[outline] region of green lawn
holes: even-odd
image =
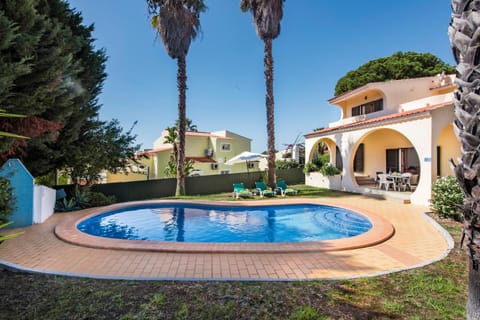
[[[341,281],[266,282],[246,281],[132,281],[86,279],[34,274],[13,273],[8,271],[0,272],[0,319],[465,319],[467,260],[465,253],[456,247],[445,259],[422,268],[375,277]],[[300,185],[292,187],[301,190],[300,197],[342,196],[342,192],[334,192]],[[459,223],[434,217],[450,233],[457,243],[460,237],[461,227]],[[189,199],[231,200],[231,193],[198,197],[181,197]],[[262,201],[258,199],[245,201]]]

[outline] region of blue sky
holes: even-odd
[[[447,33],[451,13],[450,0],[350,1],[286,0],[280,35],[273,43],[276,147],[282,150],[283,144],[292,143],[299,134],[304,134],[338,120],[340,116],[339,108],[328,104],[327,100],[332,98],[336,82],[348,72],[373,59],[389,56],[398,51],[430,52],[445,62],[454,65]],[[265,103],[265,87],[263,71],[263,42],[257,37],[250,13],[241,13],[238,0],[206,0],[208,10],[201,15],[202,34],[192,43],[187,59],[187,115],[201,131],[229,130],[252,139],[252,151],[261,152],[267,149]],[[134,132],[143,148],[150,148],[163,129],[174,124],[177,117],[176,61],[168,56],[160,39],[150,25],[145,1],[137,0],[96,1],[92,0],[68,0],[71,7],[82,13],[85,24],[95,24],[94,36],[97,48],[105,48],[108,58],[106,69],[108,75],[98,102],[102,104],[100,115],[101,120],[118,119],[126,131],[138,120]]]

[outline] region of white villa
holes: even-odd
[[[329,124],[328,128],[305,134],[306,163],[312,160],[321,141],[328,146],[331,162],[343,171],[336,181],[329,180],[326,186],[333,189],[363,193],[385,193],[377,187],[360,183],[367,178],[373,182],[378,172],[412,172],[418,176],[418,183],[407,195],[411,203],[428,205],[431,198],[432,183],[440,176],[454,175],[449,164],[449,159],[456,159],[461,155],[460,144],[455,136],[453,128],[454,108],[452,100],[453,92],[456,88],[454,84],[454,75],[437,75],[439,76],[371,83],[329,99],[329,103],[341,109],[341,120]],[[314,173],[306,177],[307,184],[321,186]]]

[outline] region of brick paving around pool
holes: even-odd
[[[447,232],[425,214],[429,208],[400,202],[396,200],[386,200],[357,195],[347,195],[331,198],[286,198],[257,201],[234,201],[238,205],[254,205],[306,203],[333,205],[351,209],[369,217],[374,225],[373,231],[361,236],[347,239],[295,245],[279,244],[231,245],[153,243],[144,241],[112,240],[85,235],[74,228],[77,222],[85,217],[98,212],[98,208],[69,213],[56,213],[45,222],[31,227],[11,230],[11,232],[24,231],[24,234],[0,244],[0,263],[7,267],[46,273],[103,278],[134,279],[221,280],[297,280],[353,278],[371,276],[418,267],[441,259],[446,256],[453,246],[453,241]],[[115,208],[125,204],[118,204],[110,208]]]

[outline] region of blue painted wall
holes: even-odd
[[[29,226],[33,225],[34,178],[19,159],[9,159],[2,167],[0,170],[0,176],[4,177],[9,179],[13,188],[13,193],[16,199],[16,208],[9,217],[9,221],[14,221],[9,227],[12,228]]]

